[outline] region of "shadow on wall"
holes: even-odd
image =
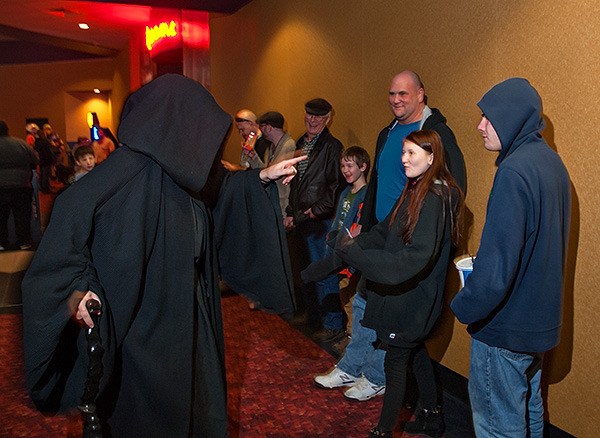
[[[465,205],[463,216],[463,222],[460,242],[452,257],[447,271],[444,298],[444,303],[441,315],[427,341],[428,350],[432,358],[439,362],[444,356],[452,340],[455,323],[455,318],[454,314],[450,308],[450,303],[461,288],[460,277],[456,269],[453,261],[454,257],[469,253],[468,248],[468,242],[470,241],[474,222],[474,213]]]
[[[570,232],[567,253],[563,289],[563,314],[560,344],[554,349],[546,354],[544,361],[543,390],[545,396],[549,385],[562,381],[570,372],[572,365],[574,330],[574,288],[577,258],[580,229],[580,208],[578,196],[575,187],[571,180],[571,192],[572,204],[571,209]],[[559,152],[554,139],[554,126],[548,116],[543,115],[546,126],[542,136],[554,151]]]

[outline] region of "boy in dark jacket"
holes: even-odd
[[[487,207],[486,220],[473,272],[468,278],[464,287],[452,301],[451,307],[458,319],[467,325],[472,338],[469,389],[476,436],[522,436],[541,437],[543,433],[543,406],[540,387],[541,368],[543,353],[558,344],[561,326],[562,288],[571,203],[569,175],[558,154],[549,147],[541,136],[543,126],[541,97],[526,79],[512,78],[494,86],[477,104],[484,114],[478,128],[487,150],[500,152],[496,161],[498,166]]]

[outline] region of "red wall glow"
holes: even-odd
[[[210,31],[208,23],[188,22],[182,22],[182,33],[184,45],[188,47],[208,49],[210,46]]]

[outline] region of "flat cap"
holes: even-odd
[[[284,123],[284,118],[282,114],[278,112],[274,111],[270,111],[263,114],[257,119],[257,124],[262,125],[269,125],[275,128],[283,129]]]
[[[320,116],[328,114],[332,110],[332,106],[329,102],[324,99],[320,98],[316,98],[306,102],[305,106],[305,110],[307,114],[313,115]]]

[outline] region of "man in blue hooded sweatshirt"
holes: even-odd
[[[483,113],[478,129],[483,138],[485,149],[500,152],[496,161],[498,166],[487,207],[486,220],[472,274],[467,278],[465,286],[452,301],[451,308],[461,322],[466,324],[472,337],[469,391],[476,434],[483,437],[525,437],[543,437],[543,407],[540,386],[543,353],[559,344],[562,310],[562,286],[568,235],[571,200],[569,175],[558,154],[549,147],[541,136],[543,126],[541,97],[526,79],[512,78],[498,84],[485,94],[478,104]]]

